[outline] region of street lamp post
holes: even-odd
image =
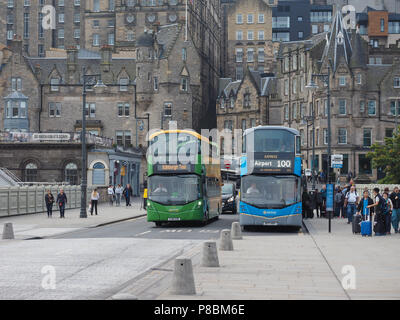
[[[90,75],[86,75],[86,70],[87,69],[83,68],[83,80],[82,99],[83,103],[82,110],[82,126],[81,135],[82,157],[81,161],[82,165],[81,193],[81,199],[80,218],[87,218],[86,204],[87,196],[87,160],[86,137],[86,102],[87,88],[87,84],[90,80],[94,81],[97,77],[97,82],[94,86],[94,88],[106,87],[101,80],[101,75],[99,74]],[[87,111],[90,113],[90,110]]]
[[[312,101],[311,106],[311,115],[307,116],[304,116],[303,119],[306,123],[307,129],[307,160],[308,158],[308,151],[309,147],[308,138],[308,129],[309,125],[308,122],[311,122],[312,128],[312,159],[311,163],[312,181],[312,190],[315,190],[315,183],[314,168],[315,148],[315,121],[314,106]]]
[[[331,95],[330,90],[330,65],[331,61],[329,60],[328,66],[326,74],[312,74],[312,76],[310,84],[306,86],[306,88],[313,89],[317,89],[318,87],[313,80],[314,77],[322,78],[322,79],[324,83],[327,88],[327,137],[328,142],[327,153],[327,184],[330,184],[330,169],[331,147],[331,112],[330,99]],[[329,220],[329,234],[331,231],[331,212],[330,210],[328,214]]]

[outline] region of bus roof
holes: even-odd
[[[174,130],[161,130],[156,132],[151,135],[150,135],[149,139],[150,141],[156,137],[157,136],[162,134],[173,133],[185,133],[193,136],[201,140],[203,140],[207,142],[208,143],[210,143],[210,140],[194,131],[188,130],[184,130],[176,129]]]
[[[245,135],[257,130],[263,130],[267,129],[270,130],[285,130],[295,135],[299,135],[299,131],[295,129],[287,127],[281,126],[263,126],[259,125],[259,126],[247,129],[244,131],[244,135]]]

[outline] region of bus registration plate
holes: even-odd
[[[264,225],[271,225],[275,226],[279,224],[276,222],[264,222]]]
[[[180,218],[168,218],[168,221],[179,221],[182,219]]]

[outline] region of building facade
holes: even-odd
[[[226,59],[225,63],[224,76],[238,80],[242,79],[247,68],[261,72],[271,72],[272,62],[273,61],[275,48],[272,42],[272,7],[276,1],[250,0],[240,1],[225,3],[223,5],[225,31],[224,36],[224,47],[227,52],[222,55]]]
[[[232,134],[233,141],[232,146],[232,153],[235,152],[235,148],[241,139],[241,133],[248,128],[254,127],[260,125],[267,125],[274,124],[274,120],[275,115],[270,113],[277,111],[270,108],[270,101],[276,98],[274,95],[275,90],[276,80],[273,76],[247,69],[241,80],[233,80],[230,78],[220,78],[220,85],[219,94],[216,107],[218,132],[221,132],[225,129]],[[230,153],[230,147],[225,140],[228,137],[221,137],[220,142],[222,155],[225,151]],[[234,130],[241,130],[237,137]],[[240,147],[236,150],[241,150]]]
[[[386,65],[369,64],[369,44],[354,30],[345,29],[341,12],[337,11],[329,33],[302,43],[288,43],[282,46],[278,91],[282,97],[282,114],[283,124],[298,129],[302,137],[303,154],[305,167],[311,168],[312,162],[316,171],[327,171],[328,119],[328,108],[330,107],[331,120],[331,134],[332,154],[343,154],[343,167],[337,174],[344,176],[351,172],[360,181],[374,181],[383,174],[381,169],[373,169],[371,160],[366,156],[373,143],[383,143],[385,136],[391,136],[395,127],[395,114],[398,107],[399,65],[398,59],[395,57]],[[319,88],[314,91],[301,89],[303,84],[311,83],[312,74],[328,75],[328,67],[330,74],[329,80],[330,90],[330,106],[328,104],[327,84],[323,77],[313,77]],[[315,138],[315,157],[313,162],[312,155],[312,142]],[[301,57],[304,52],[304,66]],[[300,65],[297,61],[300,56]]]
[[[74,0],[70,1],[60,0],[8,0],[0,2],[0,29],[6,32],[1,32],[0,39],[0,43],[10,45],[14,37],[21,38],[23,48],[25,53],[32,56],[44,56],[46,51],[51,48],[65,48],[68,46],[84,47],[85,31],[83,22],[86,0]],[[47,28],[43,28],[42,20],[44,20],[53,26]],[[55,11],[43,10],[47,6],[52,6]]]

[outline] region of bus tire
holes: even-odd
[[[156,222],[155,223],[156,227],[161,227],[162,226],[162,222],[158,221]]]

